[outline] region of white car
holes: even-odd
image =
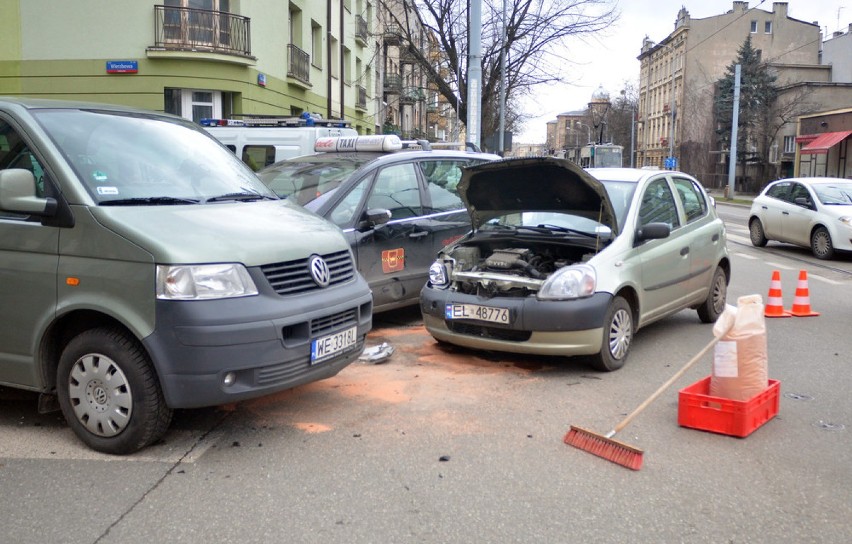
[[[839,178],[814,177],[783,179],[770,183],[754,200],[750,211],[749,224],[751,242],[754,246],[764,247],[770,239],[811,248],[813,255],[820,259],[832,259],[836,250],[852,251],[852,180]]]

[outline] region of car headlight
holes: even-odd
[[[258,291],[246,268],[242,264],[230,263],[224,264],[186,265],[158,265],[156,272],[156,295],[158,299],[175,300],[196,300],[230,298],[258,295]]]
[[[544,282],[536,297],[541,300],[560,300],[580,298],[591,296],[596,291],[596,273],[594,268],[588,265],[577,265],[561,268],[554,273]]]
[[[448,284],[448,274],[445,266],[441,261],[436,261],[430,266],[429,273],[429,282],[436,287],[446,287]]]

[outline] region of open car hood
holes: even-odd
[[[491,162],[464,169],[458,191],[469,212],[474,230],[493,218],[512,213],[529,212],[561,212],[586,217],[609,227],[614,237],[617,233],[617,223],[614,209],[603,184],[570,160],[544,157],[540,158],[511,159],[495,162]]]

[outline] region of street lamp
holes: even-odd
[[[604,130],[606,123],[606,116],[611,105],[609,94],[600,85],[597,90],[592,95],[591,101],[588,104],[594,127],[595,127],[598,145],[603,143]]]
[[[575,126],[585,126],[588,130],[588,138],[587,143],[592,143],[591,131],[591,127],[588,125],[579,121],[575,121]]]

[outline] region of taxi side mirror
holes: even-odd
[[[382,208],[373,208],[365,211],[359,225],[359,230],[365,230],[377,227],[386,223],[391,219],[392,213],[390,210]]]

